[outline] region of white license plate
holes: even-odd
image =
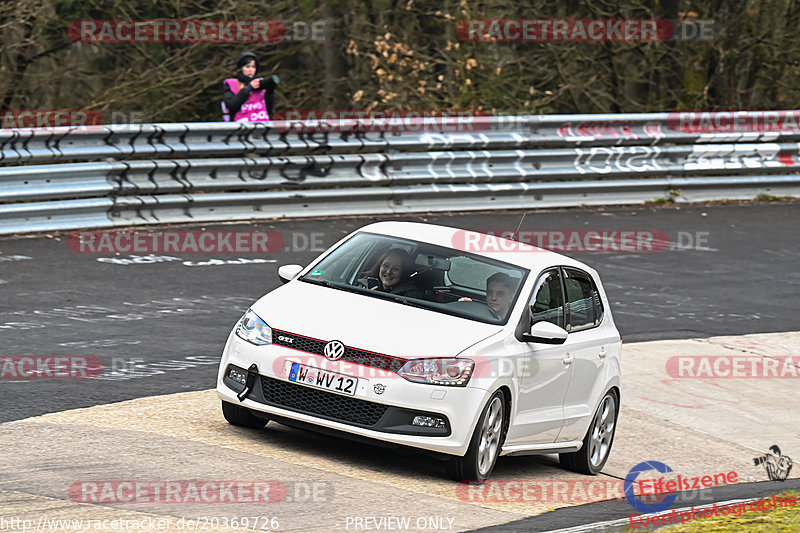
[[[340,374],[303,365],[293,362],[289,371],[289,380],[295,382],[314,387],[328,390],[350,395],[355,395],[357,388],[358,379]]]

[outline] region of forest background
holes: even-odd
[[[238,53],[249,48],[261,59],[260,75],[279,74],[278,110],[478,110],[492,114],[611,113],[686,110],[735,110],[798,109],[800,105],[800,2],[793,0],[520,0],[513,2],[490,0],[322,0],[315,2],[304,0],[6,0],[0,4],[0,110],[62,109],[133,113],[143,122],[219,121],[223,79],[233,74]],[[661,19],[676,21],[713,21],[715,31],[710,39],[654,42],[484,42],[462,40],[456,31],[459,21],[478,18]],[[324,27],[324,38],[300,40],[290,38],[274,43],[95,43],[74,41],[67,30],[72,22],[90,19],[278,20],[291,30],[297,25]]]

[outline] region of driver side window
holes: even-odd
[[[530,325],[543,321],[552,323],[563,328],[565,327],[564,312],[564,301],[561,286],[561,280],[558,270],[552,270],[542,274],[538,280],[533,293],[533,298],[529,301],[531,319]]]

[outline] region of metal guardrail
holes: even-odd
[[[368,214],[635,203],[675,196],[688,201],[753,198],[759,194],[800,196],[800,176],[791,173],[800,166],[800,130],[697,133],[679,125],[673,115],[661,113],[629,115],[568,115],[456,118],[432,122],[405,120],[401,132],[370,121],[151,124],[78,128],[56,128],[46,131],[0,130],[0,197],[0,234],[145,224],[220,221],[260,218]]]
[[[340,120],[322,121],[258,123],[198,123],[144,124],[108,126],[87,126],[83,128],[51,128],[47,130],[0,130],[0,164],[111,158],[116,159],[156,157],[263,155],[284,155],[325,151],[329,153],[393,150],[442,150],[509,149],[533,147],[610,146],[745,142],[772,142],[800,140],[800,130],[769,132],[691,133],[682,128],[677,118],[667,113],[646,114],[564,115],[481,117],[437,121],[432,125],[423,119],[409,119],[403,122],[402,131],[392,131],[391,125],[364,127],[364,122]]]

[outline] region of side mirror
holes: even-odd
[[[282,282],[286,283],[293,279],[305,268],[300,265],[294,264],[284,265],[279,267],[278,271],[278,275]]]
[[[547,344],[562,344],[567,340],[568,332],[562,328],[549,322],[541,321],[532,325],[530,332],[522,335],[525,342],[533,342]]]

